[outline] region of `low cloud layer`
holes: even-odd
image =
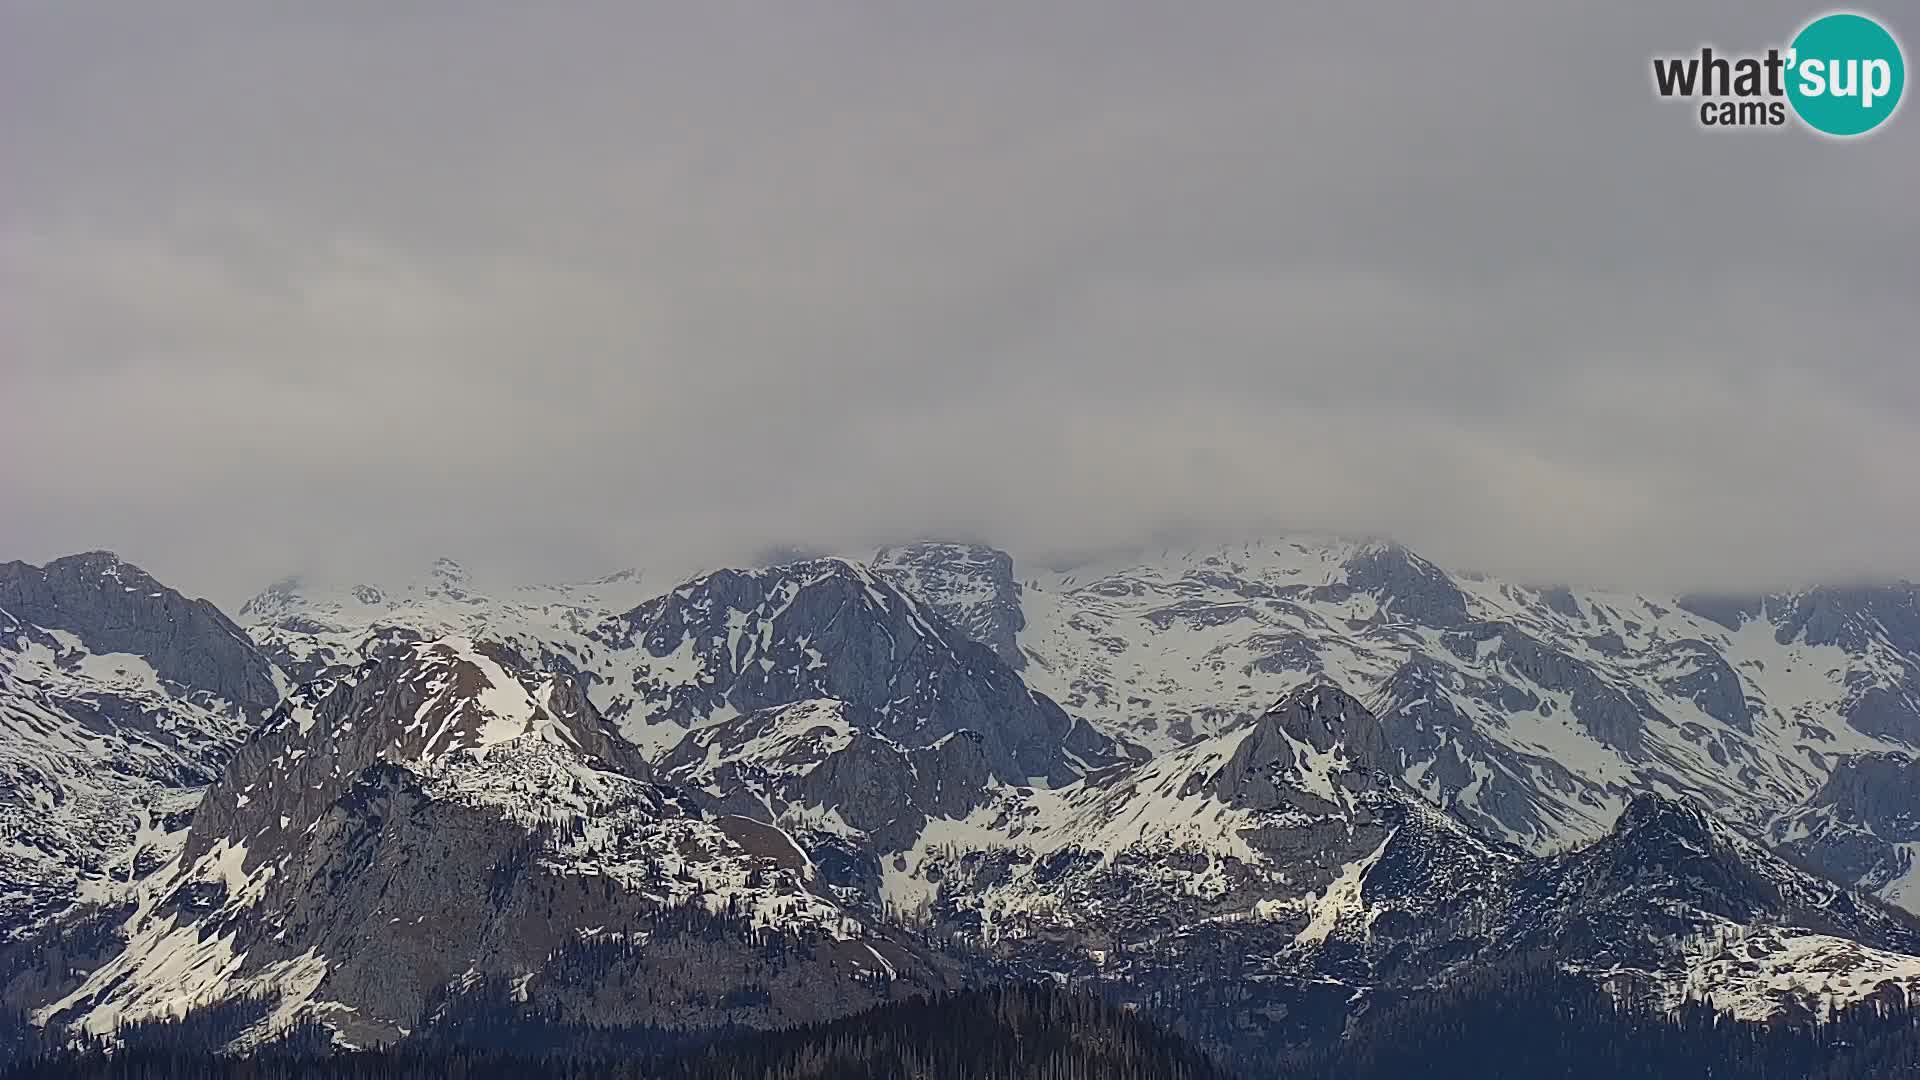
[[[1544,579],[1732,587],[1842,577],[1920,576],[1920,199],[1920,121],[1910,103],[1881,134],[1846,145],[1799,131],[1710,132],[1649,88],[1652,54],[1779,45],[1814,10],[1771,0],[1685,6],[1398,3],[1360,16],[1339,5],[448,4],[432,15],[249,4],[86,7],[0,1],[0,410],[10,465],[0,476],[0,559],[110,546],[180,586],[231,604],[287,570],[313,566],[377,579],[443,552],[529,578],[730,561],[771,543],[852,544],[930,532],[981,534],[1028,552],[1117,543],[1165,529],[1310,528],[1394,533],[1440,562]]]

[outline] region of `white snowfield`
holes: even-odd
[[[1472,621],[1506,624],[1567,656],[1612,688],[1646,695],[1645,745],[1629,750],[1609,745],[1583,726],[1565,691],[1543,686],[1504,659],[1501,636],[1478,642],[1469,656],[1446,647],[1447,630],[1383,605],[1378,595],[1285,595],[1282,590],[1328,590],[1346,583],[1348,563],[1374,545],[1332,538],[1153,553],[1053,573],[1027,574],[1022,586],[1028,683],[1105,729],[1163,751],[1255,716],[1310,672],[1326,672],[1388,720],[1419,727],[1444,704],[1468,723],[1434,730],[1432,747],[1402,762],[1406,777],[1438,805],[1483,810],[1475,822],[1536,851],[1554,850],[1604,833],[1632,793],[1645,791],[1696,796],[1753,833],[1816,791],[1837,757],[1901,745],[1857,731],[1843,720],[1842,708],[1869,686],[1896,687],[1919,658],[1904,654],[1880,632],[1860,654],[1795,638],[1781,643],[1772,624],[1756,618],[1734,630],[1681,608],[1677,599],[1623,592],[1569,590],[1556,606],[1542,590],[1461,575],[1452,576]],[[1746,724],[1715,716],[1674,684],[1692,672],[1686,642],[1707,644],[1732,669],[1745,700]],[[1542,812],[1530,828],[1511,827],[1490,811],[1496,780],[1539,801]],[[1416,697],[1396,697],[1393,678],[1416,655],[1436,665],[1441,677]],[[1512,688],[1534,704],[1510,709],[1469,691],[1491,680]],[[1443,781],[1433,763],[1455,753],[1471,775],[1464,783]]]

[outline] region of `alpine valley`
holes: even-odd
[[[1150,1015],[1232,1063],[1325,1049],[1357,1026],[1485,971],[1531,963],[1648,1010],[1703,1008],[1747,1021],[1811,1022],[1860,1003],[1907,1003],[1920,978],[1920,586],[1819,587],[1765,595],[1660,595],[1515,583],[1448,571],[1389,541],[1298,535],[1220,547],[1113,552],[1042,568],[985,545],[932,542],[656,581],[635,570],[573,585],[489,587],[444,558],[413,582],[274,584],[228,617],[103,551],[0,572],[0,995],[42,1038],[117,1037],[143,1023],[220,1016],[222,1043],[244,1049],[296,1028],[359,1047],[472,1029],[476,1015],[563,1031],[643,1029],[685,1037],[831,1021],[892,1000],[1014,981],[1063,981]]]

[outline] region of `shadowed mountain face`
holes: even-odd
[[[249,728],[280,698],[275,671],[242,631],[205,600],[189,600],[111,554],[96,551],[36,567],[16,562],[0,566],[0,809],[0,940],[82,902],[109,902],[176,850],[201,789],[214,780]]]
[[[978,735],[993,776],[1008,784],[1071,782],[1087,768],[1113,763],[1121,755],[1113,741],[1030,689],[990,648],[968,639],[935,614],[862,566],[840,560],[822,560],[757,571],[720,571],[676,588],[608,624],[595,636],[612,657],[603,667],[612,687],[608,712],[630,735],[644,742],[669,743],[682,731],[709,720],[820,699],[841,700],[861,712],[872,730],[907,748],[929,747],[963,730]]]
[[[1818,792],[1801,808],[1775,822],[1768,838],[1789,856],[1835,880],[1878,894],[1910,908],[1920,907],[1920,874],[1915,873],[1915,851],[1920,849],[1920,759],[1898,751],[1862,755],[1841,761]]]
[[[161,682],[186,694],[204,693],[254,717],[264,713],[280,698],[271,667],[245,633],[207,600],[190,600],[160,584],[145,572],[107,552],[94,552],[56,560],[40,568],[17,562],[0,564],[0,610],[17,626],[70,633],[93,654],[126,654],[144,659]]]
[[[741,815],[800,825],[830,820],[860,833],[876,854],[889,854],[912,846],[935,819],[962,819],[992,799],[995,785],[982,736],[964,729],[923,747],[906,747],[881,734],[879,718],[845,702],[821,699],[757,711],[693,731],[661,760],[661,777],[700,792],[716,806]]]
[[[1012,555],[984,545],[923,542],[895,548],[882,548],[871,562],[875,573],[896,586],[903,594],[918,598],[968,639],[987,645],[1004,664],[1018,672],[1027,664],[1017,639],[1025,624]]]

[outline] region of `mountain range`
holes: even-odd
[[[1920,786],[1920,590],[1909,583],[1711,597],[1535,586],[1444,570],[1396,543],[1297,535],[1221,547],[1117,552],[1041,568],[984,545],[930,542],[654,581],[635,570],[576,585],[483,588],[450,559],[410,583],[276,583],[228,617],[105,552],[0,568],[1,995],[43,1025],[95,1032],[242,1000],[262,1003],[238,1043],[316,1021],[350,1044],[386,1043],[434,1026],[476,994],[565,1023],[764,1028],[827,1020],[894,998],[1012,977],[1084,983],[1232,1056],[1328,1040],[1352,1021],[1493,964],[1536,956],[1641,1004],[1701,1003],[1743,1019],[1807,1017],[1920,987]]]

